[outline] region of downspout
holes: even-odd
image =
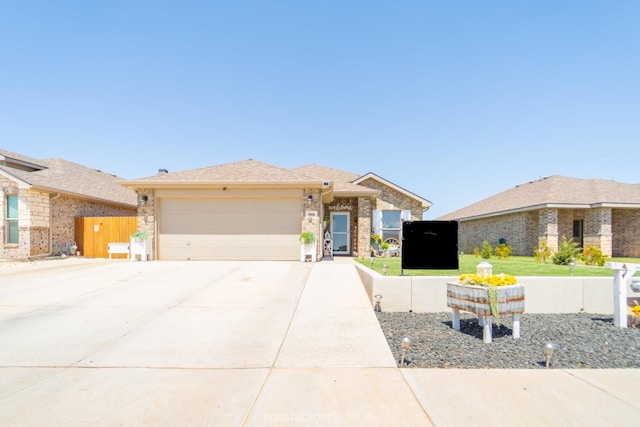
[[[53,209],[52,202],[57,199],[61,197],[61,195],[58,191],[55,196],[51,197],[50,198],[49,207],[50,211],[49,232],[49,256],[53,256]]]

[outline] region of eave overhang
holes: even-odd
[[[484,219],[513,214],[544,209],[582,209],[605,208],[634,209],[640,209],[640,204],[635,203],[596,202],[591,204],[587,203],[578,203],[568,204],[552,203],[535,205],[524,207],[483,214],[475,215],[453,219],[461,222],[480,219]]]

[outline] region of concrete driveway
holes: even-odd
[[[68,259],[0,268],[0,418],[2,426],[149,425],[347,425],[368,423],[394,425],[404,416],[408,425],[423,425],[429,421],[399,373],[352,265],[275,262],[144,262]],[[380,400],[392,402],[380,412]]]
[[[635,426],[640,418],[640,405],[635,397],[640,370],[457,370],[397,369],[353,263],[349,258],[319,263],[277,262],[134,262],[133,261],[72,259],[12,265],[0,262],[0,426],[465,426]]]

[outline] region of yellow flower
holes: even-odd
[[[488,287],[489,286],[506,286],[513,285],[517,284],[517,280],[514,276],[503,274],[493,275],[485,277],[477,274],[463,274],[459,276],[459,282],[467,285],[482,286]]]

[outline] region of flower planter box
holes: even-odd
[[[316,262],[316,245],[317,244],[314,243],[310,244],[301,244],[300,261],[303,262]]]
[[[447,306],[452,309],[453,325],[454,329],[460,330],[459,311],[464,311],[476,314],[479,320],[479,324],[483,327],[483,338],[485,343],[491,342],[492,338],[492,326],[493,318],[491,312],[489,301],[489,288],[481,286],[464,285],[460,283],[447,283]],[[497,311],[499,316],[506,315],[513,315],[512,333],[514,338],[520,338],[520,315],[524,313],[525,303],[525,299],[524,286],[520,284],[514,285],[495,287],[497,294]]]
[[[150,240],[146,239],[142,240],[138,238],[131,238],[130,244],[131,256],[131,261],[135,261],[139,259],[141,261],[147,261],[150,255],[151,251]]]

